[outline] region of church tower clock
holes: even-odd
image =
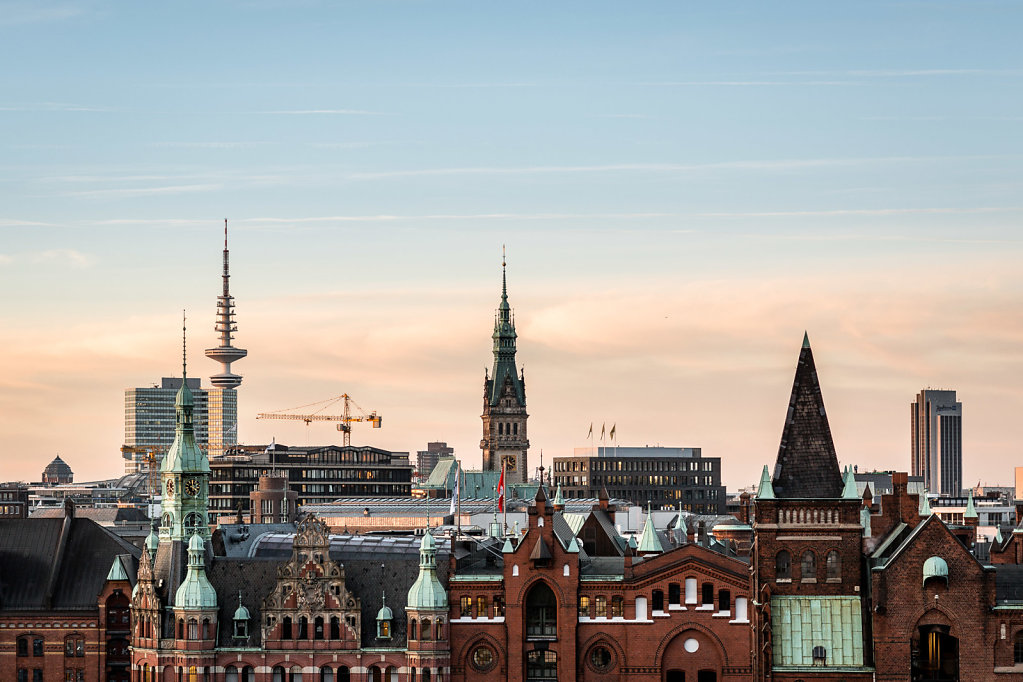
[[[483,436],[481,443],[484,470],[497,471],[504,469],[507,483],[527,483],[529,471],[527,457],[529,442],[527,436],[527,420],[524,375],[516,366],[516,334],[514,321],[507,296],[506,263],[502,260],[502,295],[495,321],[493,340],[494,365],[491,375],[485,375],[484,386]]]

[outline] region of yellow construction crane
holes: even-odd
[[[343,433],[343,446],[349,446],[352,424],[358,422],[369,422],[373,428],[381,428],[383,418],[374,411],[367,414],[347,393],[318,402],[278,411],[258,414],[256,419],[269,419],[300,420],[305,422],[307,426],[314,421],[326,421],[337,422],[337,429]],[[343,403],[342,415],[322,414],[326,410],[340,402]],[[318,407],[312,413],[301,414],[292,413],[292,411]]]

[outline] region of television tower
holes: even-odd
[[[232,346],[233,333],[238,330],[234,320],[234,302],[229,290],[229,253],[227,237],[228,226],[225,218],[224,225],[223,273],[223,293],[218,297],[217,308],[217,318],[215,329],[220,334],[220,346],[205,350],[205,355],[221,365],[221,372],[210,377],[214,387],[225,389],[235,389],[242,383],[242,376],[232,373],[231,363],[246,357],[246,350]]]

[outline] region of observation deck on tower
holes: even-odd
[[[205,356],[221,364],[221,372],[210,377],[211,382],[216,388],[231,389],[236,388],[242,383],[242,376],[232,372],[231,364],[247,356],[247,350],[232,346],[232,340],[237,328],[234,318],[234,302],[229,289],[229,255],[227,235],[227,220],[225,220],[224,231],[223,272],[223,292],[218,298],[215,330],[219,333],[221,342],[219,346],[205,350]]]

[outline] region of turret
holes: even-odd
[[[202,537],[198,533],[193,535],[188,544],[188,562],[187,575],[175,593],[173,608],[175,628],[176,649],[205,650],[211,649],[216,638],[217,624],[217,594],[207,577],[205,566],[205,544]]]

